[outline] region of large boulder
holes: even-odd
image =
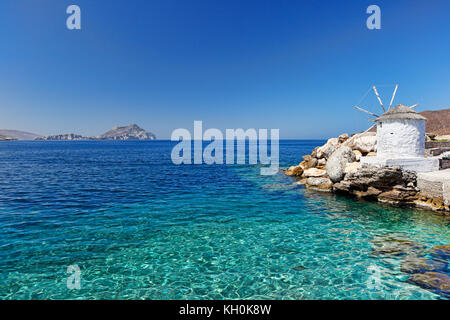
[[[325,158],[327,158],[335,151],[339,144],[339,139],[337,138],[330,138],[325,145],[321,146],[322,147],[317,148],[316,155],[318,159]]]
[[[416,176],[414,173],[406,171],[402,171],[399,166],[387,167],[379,167],[364,165],[354,173],[351,173],[345,176],[344,183],[351,185],[351,189],[361,189],[366,190],[368,186],[371,186],[382,190],[391,189],[397,185],[407,185],[411,183],[414,185],[416,181]]]
[[[343,145],[350,147],[353,150],[358,150],[363,153],[365,154],[371,152],[376,151],[376,133],[374,132],[363,132],[365,133],[360,133],[355,135],[351,138],[344,142]]]
[[[347,133],[343,133],[345,134],[341,134],[338,138],[339,143],[342,143],[346,141],[346,139],[347,141],[349,137]]]
[[[302,166],[298,165],[299,166],[292,166],[288,168],[285,172],[286,175],[291,176],[301,176],[303,174],[303,170]]]
[[[326,175],[326,170],[314,168],[311,168],[304,171],[303,175],[308,178],[311,177],[321,177]]]
[[[315,167],[317,164],[318,160],[310,155],[305,155],[304,157],[303,155],[303,160],[300,164],[304,170],[307,169]]]
[[[314,189],[326,191],[330,191],[331,190],[333,185],[332,181],[328,178],[324,177],[311,177],[307,179],[306,184],[307,187]]]
[[[346,146],[342,146],[332,153],[328,160],[326,164],[326,171],[328,175],[333,182],[338,182],[344,178],[346,165],[356,161],[356,157],[351,148]]]
[[[353,150],[354,155],[355,153],[356,161],[360,161],[361,156],[362,158],[362,153],[358,150]]]

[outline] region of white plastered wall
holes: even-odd
[[[380,157],[396,158],[419,157],[424,157],[425,139],[425,120],[397,119],[388,119],[377,123],[377,156]]]

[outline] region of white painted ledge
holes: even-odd
[[[361,157],[360,161],[362,166],[364,164],[375,166],[377,167],[400,166],[404,170],[416,172],[424,172],[439,171],[439,159],[435,158],[416,157],[408,158],[389,158],[374,156],[376,157]]]

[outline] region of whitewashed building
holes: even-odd
[[[404,105],[399,105],[374,120],[377,125],[377,156],[382,157],[404,158],[405,157],[423,157],[425,149],[425,126],[426,118],[422,116],[414,110]]]
[[[377,156],[373,157],[361,157],[361,164],[368,164],[378,166],[390,166],[399,165],[404,169],[419,172],[439,171],[439,160],[432,158],[425,158],[425,140],[426,118],[421,115],[411,108],[404,105],[398,105],[374,120],[377,127]]]

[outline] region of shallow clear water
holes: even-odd
[[[166,141],[144,142],[0,142],[0,299],[329,299],[439,299],[444,297],[407,282],[409,275],[399,271],[403,256],[374,255],[374,242],[392,237],[410,240],[424,246],[424,252],[436,245],[450,243],[449,220],[428,211],[396,208],[324,194],[309,192],[284,175],[260,176],[258,166],[191,165],[175,167],[169,159],[173,143]],[[324,141],[280,141],[280,159],[282,167],[298,163],[302,156]],[[68,266],[75,264],[81,268],[81,290],[69,290],[66,285]],[[373,269],[377,275],[375,288],[373,284]]]

